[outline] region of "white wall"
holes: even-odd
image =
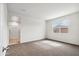
[[[7,8],[6,4],[0,4],[0,55],[4,55],[5,53],[2,52],[2,49],[3,47],[6,48],[8,44],[8,33],[7,20]]]
[[[21,41],[22,43],[25,42],[33,41],[38,40],[45,38],[45,24],[44,20],[37,19],[31,16],[29,18],[28,15],[21,14],[16,12],[9,11],[9,20],[11,16],[16,16],[20,17],[21,25],[20,23],[21,28],[20,26],[21,30],[20,28],[21,32]]]
[[[39,40],[44,38],[44,31],[45,33],[44,28],[45,28],[44,25],[44,21],[36,20],[28,20],[30,19],[26,20],[25,18],[25,21],[22,21],[21,34],[21,36],[22,42],[26,42],[35,40]]]
[[[53,19],[46,21],[46,37],[50,39],[56,40],[69,43],[79,45],[79,13],[77,13],[79,12],[75,13],[65,16],[54,19]],[[53,31],[52,24],[53,20],[57,20],[58,19],[65,19],[66,21],[66,19],[70,21],[69,29],[69,33],[54,33]]]

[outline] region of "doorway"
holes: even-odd
[[[13,17],[12,15],[11,20],[9,23],[9,45],[20,44],[20,22],[18,17],[14,16]]]

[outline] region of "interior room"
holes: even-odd
[[[0,3],[0,56],[79,56],[79,25],[78,27],[79,23],[79,3]]]

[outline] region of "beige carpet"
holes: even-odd
[[[6,56],[79,56],[79,46],[70,45],[65,43],[58,42],[49,40],[42,40],[34,42],[20,44],[16,45],[8,46],[10,47],[7,51]]]

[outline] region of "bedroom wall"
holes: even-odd
[[[53,19],[51,19],[47,21],[46,22],[46,38],[48,38],[54,40],[65,42],[73,44],[79,45],[79,12],[78,12],[71,14],[61,17]],[[63,19],[67,20],[65,19],[69,20],[69,30],[68,31],[70,32],[66,33],[54,33],[53,30],[53,26],[52,28],[53,23],[52,25],[53,20],[57,20],[58,19]]]
[[[5,55],[5,52],[2,52],[3,46],[5,49],[8,45],[8,41],[9,37],[8,34],[9,36],[8,32],[7,19],[7,5],[5,4],[0,3],[0,55]]]
[[[19,19],[21,23],[20,24],[20,33],[21,43],[32,41],[43,39],[45,38],[45,24],[44,20],[36,19],[38,18],[33,18],[32,16],[28,17],[28,15],[21,14],[16,12],[10,11],[9,12],[9,19],[10,21],[10,17],[13,16],[17,16],[21,19]]]

